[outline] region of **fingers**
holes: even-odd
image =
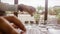
[[[26,31],[26,29],[22,22],[16,17],[14,17],[13,22],[14,20],[14,24],[18,26],[22,31]]]
[[[9,23],[16,29],[20,28],[13,23]]]
[[[26,29],[22,22],[15,16],[9,16],[7,17],[3,17],[6,19],[9,21],[10,21],[16,25],[14,25],[13,26],[17,25],[15,26],[18,26],[22,31],[26,31]]]
[[[16,31],[10,24],[7,20],[2,17],[1,19],[0,17],[0,29],[6,33],[9,34],[18,34],[18,32],[16,32]]]

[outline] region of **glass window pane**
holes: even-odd
[[[24,4],[36,7],[39,6],[43,6],[44,8],[45,4],[45,0],[19,0],[19,4]]]
[[[48,8],[49,6],[48,12],[49,16],[48,17],[48,22],[50,20],[49,24],[50,23],[54,24],[58,24],[58,22],[60,22],[59,18],[60,20],[60,0],[48,0]]]
[[[1,0],[1,2],[12,4],[14,4],[14,0]]]

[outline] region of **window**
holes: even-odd
[[[12,4],[14,4],[14,0],[1,0],[1,2]]]

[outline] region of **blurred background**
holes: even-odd
[[[23,24],[27,26],[30,26],[28,28],[31,28],[32,27],[33,28],[34,27],[34,28],[38,28],[38,27],[42,29],[40,29],[40,32],[41,30],[44,30],[43,28],[41,28],[41,25],[42,27],[45,27],[45,30],[47,30],[49,32],[44,34],[49,34],[50,33],[50,34],[57,34],[58,33],[59,34],[60,31],[60,28],[59,27],[60,27],[60,0],[18,0],[18,4],[25,4],[26,5],[32,6],[35,7],[37,14],[36,16],[39,16],[34,18],[34,16],[32,17],[27,12],[20,12],[20,11],[18,11],[18,17],[22,21]],[[5,3],[6,5],[16,5],[14,3],[15,0],[0,0],[0,2],[2,2]],[[6,11],[7,16],[12,16],[12,15],[15,15],[13,14],[14,11],[13,11],[14,9],[11,7],[10,11]],[[47,18],[46,19],[48,20],[46,21],[46,25],[43,25],[44,22],[44,19],[45,19],[45,15],[48,15],[46,16]],[[39,21],[38,23],[35,22],[35,19],[38,18],[38,21]],[[45,1],[47,1],[47,5]],[[43,34],[45,31],[43,31]],[[47,14],[44,13],[47,13]],[[8,7],[10,7],[8,6]],[[33,27],[32,26],[33,26]],[[47,29],[48,29],[48,30]],[[42,33],[41,33],[42,34]]]

